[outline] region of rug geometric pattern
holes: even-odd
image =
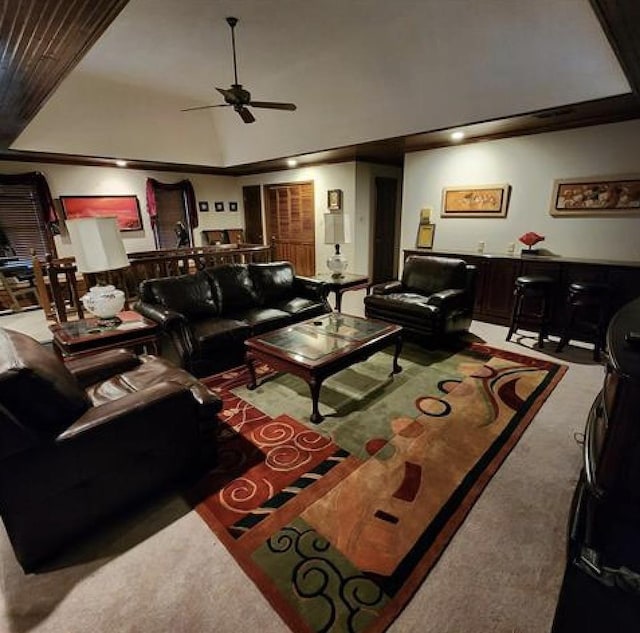
[[[212,377],[206,383],[223,398],[218,466],[192,490],[198,511],[293,631],[382,632],[392,622],[431,569],[479,495],[567,369],[562,365],[477,344],[456,352],[431,352],[406,346],[401,362],[404,371],[389,381],[390,355],[382,352],[327,381],[320,399],[325,419],[319,426],[309,423],[310,401],[305,383],[289,375],[275,375],[265,364],[257,369],[264,382],[255,392],[245,390],[249,378],[244,367]]]

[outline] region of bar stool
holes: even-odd
[[[567,313],[563,331],[555,352],[561,352],[569,341],[572,333],[582,330],[592,335],[594,346],[594,360],[600,362],[600,353],[604,346],[604,342],[609,313],[611,286],[605,283],[597,282],[576,281],[569,285],[566,303]]]
[[[543,341],[546,336],[551,318],[551,303],[552,291],[556,281],[552,277],[540,275],[529,275],[516,278],[514,290],[515,299],[512,314],[510,327],[506,338],[508,342],[524,320],[539,327],[538,334],[538,346],[543,349]],[[526,302],[529,298],[540,302],[540,312],[530,312],[526,310]]]

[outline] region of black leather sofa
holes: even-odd
[[[52,352],[27,335],[0,328],[0,513],[17,558],[25,571],[29,571],[87,530],[174,480],[196,475],[215,461],[217,417],[222,405],[220,399],[191,375],[162,359],[151,356],[139,357],[125,349],[111,350],[64,363]]]
[[[163,325],[162,354],[198,376],[202,376],[226,369],[244,362],[244,342],[246,338],[332,311],[326,297],[328,290],[325,283],[296,275],[291,264],[287,262],[226,264],[187,275],[146,280],[140,284],[140,300],[135,307],[139,313]]]
[[[411,255],[406,259],[401,280],[392,281],[372,286],[370,295],[364,298],[366,316],[401,325],[407,332],[423,337],[433,338],[467,331],[471,323],[475,293],[476,268],[462,260],[442,257]]]

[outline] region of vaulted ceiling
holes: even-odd
[[[462,127],[472,139],[639,117],[637,91],[640,81],[640,51],[636,25],[640,24],[640,4],[633,0],[394,0],[310,0],[3,0],[0,17],[0,149],[6,157],[80,156],[103,160],[122,157],[142,165],[158,162],[230,173],[272,168],[283,158],[299,155],[303,162],[360,158],[396,162],[404,151],[448,143],[445,131]],[[257,122],[246,125],[230,106],[182,113],[181,109],[224,102],[215,87],[228,88],[233,81],[230,31],[224,17],[239,17],[236,35],[239,80],[258,101],[292,101],[298,105],[296,112],[253,109]]]

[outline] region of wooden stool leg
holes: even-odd
[[[564,348],[568,343],[570,339],[570,336],[574,321],[576,312],[576,307],[570,304],[567,309],[567,313],[565,323],[561,337],[558,343],[556,348],[556,352],[562,352]]]
[[[512,336],[517,329],[523,298],[523,294],[520,289],[516,289],[515,294],[515,299],[513,308],[512,313],[510,327],[505,341],[510,341]]]

